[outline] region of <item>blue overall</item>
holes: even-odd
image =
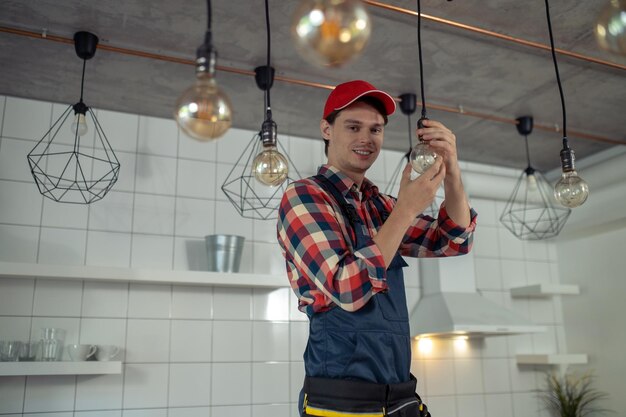
[[[304,355],[306,376],[366,381],[382,384],[394,384],[409,381],[411,354],[408,315],[402,267],[408,266],[398,252],[387,270],[386,278],[389,289],[375,294],[364,307],[354,312],[349,312],[337,307],[325,312],[313,314],[310,318],[310,327],[308,343]],[[317,183],[335,199],[342,208],[342,214],[346,220],[346,224],[351,224],[354,229],[356,237],[353,247],[357,250],[365,246],[370,237],[366,227],[354,208],[328,179],[321,175],[316,175]],[[380,201],[374,198],[374,202],[384,221],[387,215]],[[303,396],[301,391],[299,409],[302,410]]]

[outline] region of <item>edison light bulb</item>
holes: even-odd
[[[288,163],[285,157],[279,152],[275,146],[264,147],[263,151],[254,158],[252,165],[252,171],[256,179],[263,184],[274,187],[281,185],[287,178],[288,174]]]
[[[565,207],[574,208],[583,204],[587,199],[589,192],[588,184],[581,178],[580,178],[575,170],[570,170],[572,171],[563,172],[561,177],[555,186],[554,193],[556,199]]]
[[[599,45],[605,50],[622,55],[626,55],[626,0],[610,0],[607,5],[602,11],[599,16],[595,28],[595,34]]]
[[[303,0],[298,7],[292,18],[291,32],[298,52],[308,61],[316,65],[335,67],[340,66],[351,60],[363,50],[367,43],[371,33],[371,25],[368,13],[360,0]]]
[[[438,155],[433,151],[429,144],[422,140],[421,135],[417,144],[413,148],[410,155],[409,159],[413,169],[416,173],[421,174],[434,164]],[[423,123],[422,125],[423,117],[418,122],[418,127],[423,129]]]
[[[536,191],[538,188],[536,175],[535,177],[534,173],[530,173],[529,175],[528,173],[526,178],[527,184],[527,189],[530,191]]]
[[[229,99],[217,85],[214,77],[208,72],[199,71],[194,84],[182,93],[176,104],[175,117],[178,124],[185,133],[191,137],[200,141],[207,141],[219,138],[230,128],[232,121],[232,107]]]
[[[74,135],[83,136],[88,132],[88,126],[86,120],[85,114],[81,113],[76,113],[73,121],[71,124],[71,130]]]

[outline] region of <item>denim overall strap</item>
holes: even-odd
[[[408,317],[402,267],[407,265],[398,253],[385,273],[388,290],[375,294],[365,306],[355,312],[348,312],[339,307],[335,307],[325,312],[313,314],[310,318],[309,340],[304,356],[306,376],[362,380],[376,383],[391,384],[409,381],[411,355]],[[354,248],[358,250],[366,245],[371,239],[365,225],[356,212],[355,208],[347,201],[331,181],[321,175],[312,177],[320,187],[333,197],[341,208],[341,213],[354,230],[356,237]],[[353,210],[356,216],[353,221],[348,213]]]

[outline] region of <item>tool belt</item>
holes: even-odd
[[[338,417],[430,417],[427,407],[422,403],[421,399],[415,392],[417,381],[412,374],[410,381],[396,384],[379,384],[361,381],[311,377],[305,377],[304,388],[303,416]]]

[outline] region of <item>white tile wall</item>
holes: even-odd
[[[55,417],[118,417],[297,416],[296,403],[304,375],[302,356],[308,337],[307,317],[296,309],[296,298],[289,288],[273,290],[116,283],[78,282],[1,278],[0,283],[0,339],[39,340],[42,327],[59,327],[67,330],[66,343],[111,344],[123,349],[124,371],[122,375],[65,377],[0,377],[0,414]],[[89,206],[59,204],[40,196],[32,180],[25,156],[66,106],[1,96],[0,125],[0,261],[79,264],[162,269],[207,270],[205,235],[215,233],[239,234],[246,237],[241,272],[284,274],[284,262],[276,244],[275,221],[256,221],[240,218],[219,187],[254,132],[231,129],[222,139],[204,144],[187,137],[169,120],[98,110],[101,123],[122,165],[118,182],[104,199]],[[450,341],[436,340],[430,354],[415,350],[411,369],[419,379],[419,391],[435,415],[503,417],[545,413],[536,407],[535,390],[539,388],[544,370],[516,365],[515,353],[566,351],[560,299],[512,299],[508,291],[510,287],[539,282],[558,282],[558,261],[554,242],[519,242],[498,221],[503,203],[475,198],[471,202],[479,213],[479,227],[475,240],[477,283],[484,296],[518,311],[534,321],[548,326],[548,333],[471,340],[462,350]],[[322,141],[286,136],[283,141],[302,175],[312,175],[324,160]],[[401,153],[385,151],[369,177],[384,182]],[[416,261],[410,261],[407,277],[409,303],[414,304],[420,295]]]

